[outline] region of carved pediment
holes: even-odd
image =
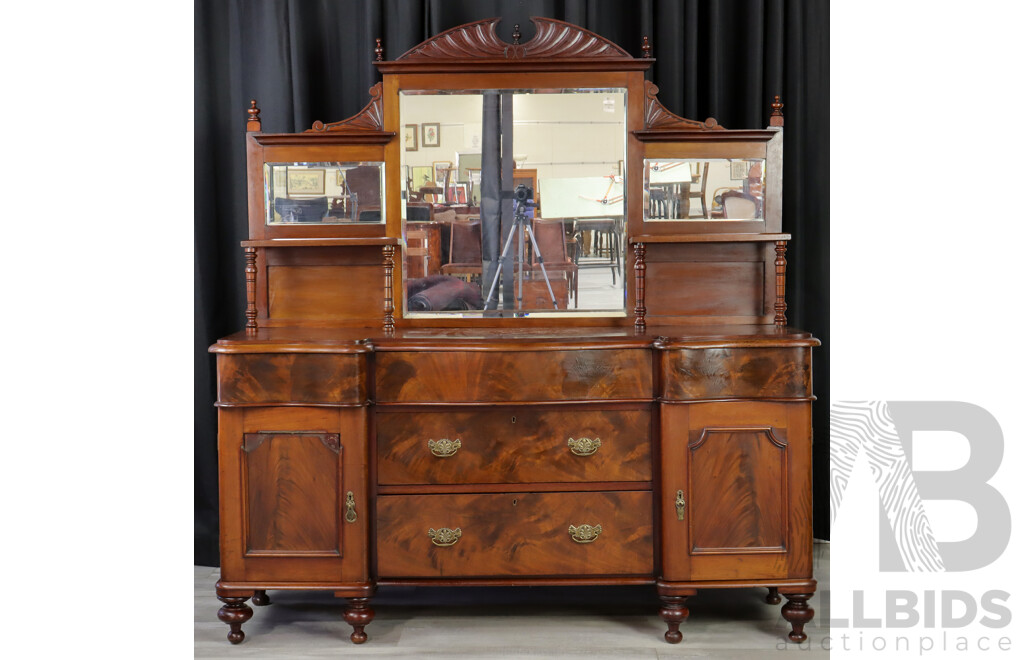
[[[672,113],[665,108],[657,98],[658,88],[652,81],[645,81],[645,129],[661,129],[702,131],[715,130],[727,130],[719,124],[712,116],[702,122],[697,120],[686,119]]]
[[[368,90],[372,99],[359,113],[347,119],[327,124],[321,121],[314,122],[313,127],[304,132],[330,132],[341,131],[348,132],[383,131],[382,83],[378,82]]]
[[[572,24],[548,18],[530,17],[537,30],[535,36],[524,44],[518,44],[518,38],[511,44],[505,42],[497,35],[496,28],[501,18],[487,19],[459,26],[446,31],[422,43],[400,56],[397,61],[490,59],[611,59],[633,59],[631,55],[619,46],[596,34]]]

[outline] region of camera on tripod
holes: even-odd
[[[520,205],[527,206],[532,206],[533,190],[532,188],[528,187],[524,184],[519,184],[514,191],[513,196],[514,200]]]

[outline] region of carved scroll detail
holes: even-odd
[[[668,111],[657,98],[658,88],[652,81],[645,81],[645,128],[650,129],[697,130],[727,130],[719,124],[715,118],[711,117],[702,122],[697,120],[686,119]]]
[[[368,90],[372,99],[359,113],[347,119],[327,124],[321,121],[314,122],[313,127],[304,132],[324,132],[347,131],[351,132],[374,131],[383,131],[382,83],[378,82]]]
[[[456,27],[434,37],[401,55],[397,60],[497,58],[506,59],[558,58],[569,59],[595,58],[632,59],[628,52],[612,42],[594,33],[569,23],[548,18],[530,17],[536,28],[536,34],[528,43],[520,44],[517,29],[512,44],[505,43],[497,34],[496,27],[501,18],[487,19]]]

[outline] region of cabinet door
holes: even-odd
[[[811,576],[810,408],[808,403],[727,402],[661,405],[662,434],[662,481],[663,577],[667,580],[745,580]]]
[[[366,489],[367,419],[364,409],[292,408],[247,408],[222,411],[220,436],[222,543],[222,578],[228,582],[272,581],[333,584],[366,581],[368,510]]]

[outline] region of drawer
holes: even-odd
[[[649,574],[653,571],[652,495],[647,491],[614,492],[532,493],[379,496],[377,502],[377,556],[379,577],[459,577],[628,575]]]
[[[362,354],[344,354],[256,353],[252,354],[222,354],[217,356],[218,374],[218,403],[224,405],[278,403],[330,404],[345,403],[365,403],[367,398],[367,378],[366,356]]]
[[[438,411],[422,412],[378,412],[376,417],[378,462],[378,483],[385,485],[613,481],[650,481],[652,477],[650,442],[650,412],[646,410],[587,410],[573,409],[541,410],[535,408],[512,407],[499,410],[493,408],[463,412]]]
[[[739,398],[805,399],[811,396],[811,350],[807,347],[772,347],[768,348],[697,348],[665,351],[663,355],[664,373],[663,398],[670,400],[697,400]]]
[[[597,349],[593,350],[511,351],[412,351],[382,352],[376,355],[376,386],[378,402],[409,402],[452,403],[459,402],[639,399],[652,398],[652,354],[644,349]]]

